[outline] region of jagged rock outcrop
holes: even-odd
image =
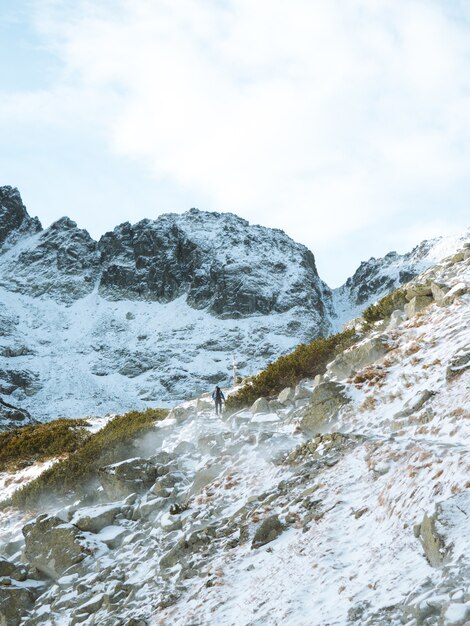
[[[101,238],[99,245],[103,270],[99,290],[105,297],[116,300],[126,298],[169,302],[184,294],[189,305],[197,309],[208,309],[212,314],[225,318],[236,318],[262,314],[281,313],[296,307],[309,308],[316,313],[317,322],[326,323],[329,304],[329,292],[325,285],[319,280],[313,255],[304,247],[295,243],[282,232],[254,226],[232,214],[209,213],[193,209],[182,215],[164,215],[155,220],[144,220],[134,225],[123,224]]]
[[[23,238],[34,235],[42,229],[41,224],[37,218],[31,218],[28,214],[17,189],[9,186],[0,187],[0,252],[3,252]]]

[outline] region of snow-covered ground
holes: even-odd
[[[283,626],[397,625],[440,624],[444,626],[463,624],[470,611],[467,560],[470,547],[470,480],[470,409],[469,404],[470,368],[460,364],[449,370],[457,355],[470,354],[470,260],[441,267],[431,275],[450,285],[466,285],[467,292],[447,306],[432,305],[390,331],[378,325],[374,333],[387,341],[389,349],[386,355],[343,382],[351,400],[334,421],[324,424],[323,435],[310,441],[299,426],[309,404],[257,416],[246,410],[222,419],[215,417],[207,397],[179,406],[142,443],[142,455],[158,454],[153,460],[163,468],[161,480],[174,479],[170,497],[162,497],[161,483],[146,493],[115,504],[127,513],[95,534],[85,533],[89,545],[100,549],[54,583],[39,599],[23,625],[64,626],[79,622],[88,625],[112,626],[135,619],[133,623],[154,625]],[[432,515],[439,502],[445,513],[438,529],[447,540],[445,560],[439,567],[431,565],[415,532],[425,514]],[[264,522],[275,515],[281,524],[271,541],[259,546],[255,541]],[[81,515],[98,515],[97,510],[80,509],[58,513],[76,523]],[[116,536],[123,541],[116,547],[108,547]]]

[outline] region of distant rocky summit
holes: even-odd
[[[0,397],[41,420],[62,416],[100,415],[173,402],[177,399],[193,397],[216,384],[227,384],[231,379],[234,360],[240,375],[251,375],[299,344],[330,333],[359,313],[368,304],[431,264],[437,242],[426,242],[406,256],[394,254],[365,262],[344,286],[333,291],[319,278],[313,254],[281,231],[258,226],[229,213],[211,213],[193,209],[185,213],[161,215],[158,219],[122,224],[95,241],[71,219],[63,217],[44,230],[38,219],[30,217],[16,188],[0,186]]]

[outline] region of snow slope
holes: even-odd
[[[102,533],[115,533],[116,524],[125,534],[119,547],[101,549],[54,583],[39,598],[23,625],[63,626],[79,622],[88,625],[113,626],[118,623],[158,625],[277,626],[401,625],[416,626],[423,624],[462,625],[469,616],[468,568],[470,499],[469,404],[470,364],[470,259],[463,256],[426,271],[416,282],[431,280],[447,285],[453,295],[445,306],[432,305],[395,327],[380,324],[363,342],[379,336],[389,344],[387,354],[341,382],[351,400],[333,421],[323,423],[322,434],[309,438],[300,425],[310,409],[308,400],[270,414],[254,415],[248,410],[220,419],[214,416],[207,397],[178,406],[142,445],[142,451],[167,451],[167,457],[159,460],[175,481],[171,494],[161,498],[158,487],[124,502],[128,514]],[[424,515],[432,516],[437,504],[442,513],[435,524],[442,541],[442,563],[432,566],[417,535],[422,532]],[[255,541],[264,523],[275,515],[282,526],[261,545]],[[65,518],[78,515],[76,508],[59,512]]]

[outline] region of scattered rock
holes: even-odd
[[[431,397],[432,398],[435,394],[435,392],[426,389],[419,392],[412,398],[406,402],[402,410],[394,415],[394,419],[398,419],[408,417],[413,414],[421,410]]]

